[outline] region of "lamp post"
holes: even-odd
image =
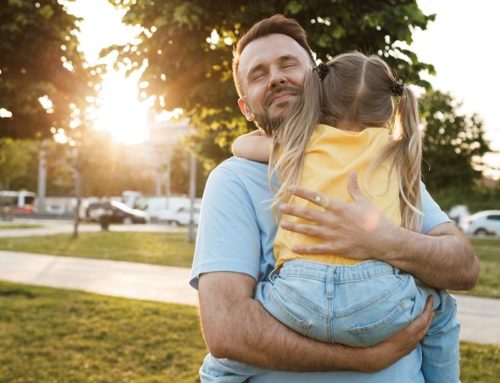
[[[37,198],[37,207],[38,213],[45,214],[46,206],[45,202],[46,194],[46,180],[47,176],[46,163],[46,152],[48,143],[47,139],[43,139],[40,143],[39,154],[38,175]]]
[[[188,233],[188,243],[194,243],[196,235],[195,231],[194,212],[195,203],[196,197],[196,167],[197,163],[196,156],[191,153],[190,158],[190,171],[189,186],[190,208],[189,222]]]

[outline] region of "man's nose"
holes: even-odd
[[[276,70],[271,70],[270,75],[268,86],[271,90],[277,86],[285,84],[287,82],[287,78],[286,77],[282,71],[278,69],[274,69]]]

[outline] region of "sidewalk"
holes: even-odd
[[[15,252],[0,251],[0,280],[36,285],[79,290],[101,294],[129,298],[193,305],[197,305],[197,292],[188,285],[190,271],[186,268],[161,266],[136,263],[80,258],[54,256]],[[457,296],[458,304],[458,316],[462,325],[461,340],[473,342],[500,345],[500,300],[463,296]]]

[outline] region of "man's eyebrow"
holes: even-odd
[[[252,75],[253,74],[264,69],[264,65],[262,64],[258,64],[250,69],[247,73],[247,79],[251,77]]]

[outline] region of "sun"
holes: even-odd
[[[140,75],[140,70],[127,77],[123,71],[117,71],[113,66],[113,54],[103,58],[99,58],[99,53],[102,49],[115,44],[123,44],[133,39],[141,29],[125,25],[120,21],[126,10],[117,10],[107,0],[79,0],[75,1],[61,0],[70,13],[82,18],[78,35],[79,41],[79,47],[83,52],[89,65],[106,64],[107,72],[103,77],[97,99],[97,105],[91,109],[91,117],[97,130],[109,132],[115,140],[125,144],[135,144],[143,142],[148,138],[147,120],[148,106],[143,102],[139,102],[138,91],[138,83]]]
[[[147,119],[148,117],[148,108],[146,104],[139,102],[137,85],[139,73],[134,73],[130,77],[126,77],[124,73],[118,72],[108,72],[105,76],[102,83],[102,89],[98,97],[99,106],[96,111],[94,125],[95,129],[109,132],[116,141],[126,144],[134,144],[141,143],[148,139]]]

